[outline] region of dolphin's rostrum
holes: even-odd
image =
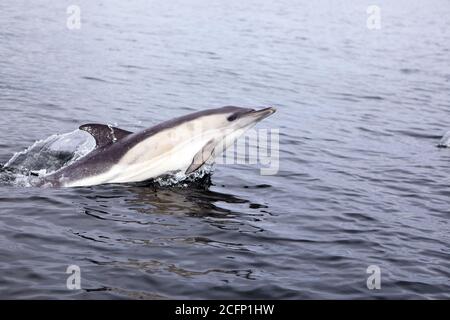
[[[274,113],[275,109],[271,107],[258,110],[246,108],[229,106],[220,108],[201,111],[176,118],[139,132],[133,133],[125,130],[102,124],[85,124],[80,129],[90,133],[96,141],[96,146],[94,150],[74,163],[64,168],[43,178],[42,185],[72,187],[116,183],[139,182],[155,178],[168,173],[181,171],[188,174],[197,170],[205,163],[211,161],[229,146],[247,130],[266,117]]]

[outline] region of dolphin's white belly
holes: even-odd
[[[177,171],[186,171],[192,162],[194,157],[203,147],[207,142],[200,139],[197,141],[193,141],[171,148],[171,150],[160,155],[149,159],[144,159],[133,164],[126,163],[126,161],[122,161],[113,167],[112,170],[117,174],[108,182],[113,183],[136,182],[143,181],[160,176],[167,173]]]
[[[86,177],[75,181],[68,182],[63,186],[70,187],[77,187],[111,183],[141,182],[153,178],[172,172],[180,171],[185,172],[191,164],[196,154],[213,138],[217,138],[217,132],[204,132],[200,135],[193,135],[186,130],[180,130],[177,137],[169,136],[174,134],[169,132],[161,132],[143,141],[132,148],[122,157],[118,163],[113,166],[106,172],[98,175]]]

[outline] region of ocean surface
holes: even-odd
[[[417,1],[256,1],[182,0],[164,1],[49,1],[1,0],[0,11],[0,163],[22,163],[20,173],[9,167],[0,170],[0,299],[198,299],[203,298],[226,299],[365,299],[410,298],[429,299],[450,298],[450,149],[435,147],[450,128],[450,2],[445,0]],[[33,176],[25,169],[48,170],[73,156],[74,150],[49,158],[38,156],[45,145],[68,134],[76,135],[78,126],[90,122],[113,124],[128,130],[137,131],[186,113],[225,105],[278,107],[277,113],[257,125],[257,129],[279,130],[279,168],[275,175],[261,175],[261,164],[217,164],[212,173],[192,182],[169,185],[110,185],[68,189],[32,187],[25,182]],[[80,267],[81,289],[67,288],[68,266]],[[380,288],[369,289],[370,265],[380,269]],[[70,6],[79,5],[81,22],[79,30],[66,21],[74,14]],[[380,16],[379,24],[367,24],[374,12]]]

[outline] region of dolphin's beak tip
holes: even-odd
[[[277,111],[276,108],[272,107],[265,107],[258,110],[254,110],[254,109],[249,113],[260,119],[257,121],[259,121],[271,115]]]
[[[276,112],[277,110],[276,108],[271,106],[272,107],[268,107],[261,110],[264,111],[265,111],[270,115]]]

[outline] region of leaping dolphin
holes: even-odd
[[[271,107],[258,110],[246,108],[228,106],[220,108],[200,111],[173,119],[136,133],[102,124],[84,124],[79,129],[90,133],[96,141],[96,146],[94,150],[79,160],[43,178],[41,185],[69,187],[76,187],[115,183],[141,182],[173,172],[183,172],[189,174],[195,171],[207,162],[211,161],[235,141],[240,136],[258,122],[277,111]]]

